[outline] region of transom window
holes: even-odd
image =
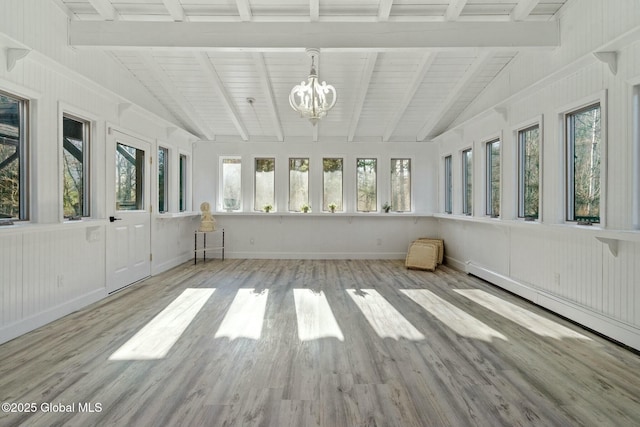
[[[590,223],[600,223],[600,207],[601,137],[601,113],[600,104],[597,103],[565,115],[567,160],[567,221],[582,221]]]
[[[27,177],[27,123],[28,101],[0,92],[0,219],[18,219],[27,220],[27,190],[28,186]]]

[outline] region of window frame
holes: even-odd
[[[461,212],[463,215],[472,216],[473,214],[473,151],[473,147],[468,147],[461,150],[461,161],[462,169],[461,167],[462,179],[462,189],[461,193],[462,197],[462,208]],[[470,171],[467,165],[465,154],[469,152],[470,158]],[[467,187],[470,187],[469,194],[467,192]],[[467,194],[469,199],[467,201]]]
[[[79,216],[83,218],[91,217],[91,187],[92,183],[91,176],[92,143],[93,121],[85,118],[78,114],[70,112],[65,108],[61,115],[61,126],[62,156],[61,165],[63,185],[62,186],[61,197],[64,193],[64,157],[65,153],[64,142],[64,120],[66,119],[75,121],[83,125],[82,131],[83,135],[83,150],[82,154],[83,158],[82,162],[83,170],[83,193],[82,214]],[[63,203],[63,218],[67,220],[76,219],[75,217],[66,217],[64,214],[64,201]]]
[[[363,156],[357,156],[355,162],[355,172],[354,176],[355,180],[355,211],[358,213],[366,213],[377,212],[379,204],[378,189],[378,166],[379,160],[377,157]],[[359,191],[358,174],[358,163],[362,160],[375,160],[375,199],[374,208],[371,210],[360,210],[359,208],[358,195]]]
[[[453,156],[450,154],[443,156],[443,167],[444,177],[443,181],[444,187],[444,207],[443,211],[447,214],[453,214],[453,170]]]
[[[606,183],[607,171],[607,91],[603,90],[598,95],[584,98],[570,105],[563,107],[558,114],[559,124],[559,128],[561,132],[563,156],[564,182],[564,204],[563,202],[564,210],[563,217],[565,223],[580,225],[594,225],[604,228],[606,224],[606,205],[605,207],[607,182]],[[572,158],[573,148],[568,121],[568,117],[590,109],[598,104],[600,110],[600,173],[599,180],[600,188],[599,205],[598,209],[599,213],[599,221],[587,222],[583,223],[580,219],[575,217],[575,197],[573,187],[574,183],[573,172],[574,172]]]
[[[218,191],[219,197],[218,204],[220,211],[235,212],[243,212],[243,182],[242,165],[243,167],[242,157],[238,155],[224,155],[219,157],[219,187]],[[227,159],[235,160],[239,160],[240,168],[240,185],[238,205],[238,209],[230,209],[226,207],[224,195],[225,182],[224,181],[224,164]]]
[[[277,174],[277,157],[273,155],[272,156],[264,155],[262,156],[254,156],[252,161],[253,187],[253,210],[259,212],[263,212],[263,207],[257,205],[257,178],[256,174],[257,168],[257,161],[263,159],[273,160],[273,196],[272,207],[271,212],[277,212]]]
[[[485,164],[485,215],[489,216],[492,218],[499,218],[501,214],[502,172],[502,140],[500,137],[496,137],[484,142]],[[498,206],[497,213],[493,209],[493,204],[494,204],[492,188],[496,177],[494,175],[494,159],[492,147],[496,144],[498,144],[498,169],[497,173],[498,193]]]
[[[156,157],[158,165],[156,170],[157,174],[157,205],[158,213],[165,213],[170,212],[171,207],[169,186],[171,176],[170,169],[170,157],[171,149],[159,143],[157,150]],[[163,179],[163,184],[164,188],[163,192],[164,202],[164,210],[160,209],[160,154],[161,150],[164,154]]]
[[[291,183],[292,161],[300,160],[304,161],[306,160],[308,170],[307,171],[307,175],[306,202],[302,203],[305,205],[310,206],[311,194],[310,192],[311,188],[311,162],[309,156],[293,156],[288,158],[288,171],[287,175],[288,189],[288,200],[287,204],[289,212],[302,212],[301,206],[292,206],[292,190]],[[274,176],[275,174],[275,164],[274,166]]]
[[[0,94],[19,103],[19,122],[18,126],[19,130],[18,149],[18,166],[19,188],[18,217],[4,218],[1,220],[16,221],[29,221],[30,217],[29,213],[31,204],[29,199],[30,195],[30,146],[31,115],[32,105],[31,107],[32,98],[16,94],[16,91],[9,91],[0,89]]]
[[[542,222],[543,212],[543,168],[544,136],[543,116],[522,123],[513,129],[513,137],[516,144],[515,157],[517,185],[516,190],[516,219],[527,221]],[[524,175],[526,170],[525,160],[524,141],[522,135],[526,132],[536,128],[538,129],[538,204],[536,217],[528,216],[525,211],[525,184]]]
[[[408,156],[391,156],[389,160],[389,199],[392,206],[392,210],[396,212],[413,212],[413,181],[412,177],[413,167],[413,159]],[[394,161],[408,161],[409,169],[409,209],[399,210],[397,208],[393,203],[394,196],[393,191],[393,181],[394,165]]]
[[[337,206],[335,212],[342,212],[346,211],[345,206],[345,168],[346,162],[344,156],[321,156],[321,168],[320,172],[322,176],[322,212],[329,212],[331,211],[328,207],[329,204],[337,202],[334,200],[326,200],[325,174],[324,161],[327,160],[341,160],[341,166],[340,173],[341,171],[340,198],[340,202]]]
[[[178,212],[185,212],[189,211],[190,201],[189,188],[190,190],[190,158],[189,154],[181,151],[178,155]]]

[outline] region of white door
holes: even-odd
[[[107,292],[113,292],[149,276],[151,272],[150,197],[150,143],[112,130],[112,137],[115,168],[112,183],[112,199],[110,221],[107,232]]]

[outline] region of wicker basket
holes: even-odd
[[[411,243],[408,250],[405,262],[406,268],[424,270],[435,271],[437,266],[438,252],[438,247],[435,243],[420,241],[418,240]]]

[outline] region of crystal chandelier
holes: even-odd
[[[334,106],[336,102],[337,96],[335,88],[324,81],[319,83],[316,63],[316,59],[319,55],[319,49],[309,48],[305,50],[311,58],[311,68],[307,82],[303,81],[292,89],[289,98],[290,105],[296,111],[300,113],[301,117],[307,118],[314,125],[328,113]]]

